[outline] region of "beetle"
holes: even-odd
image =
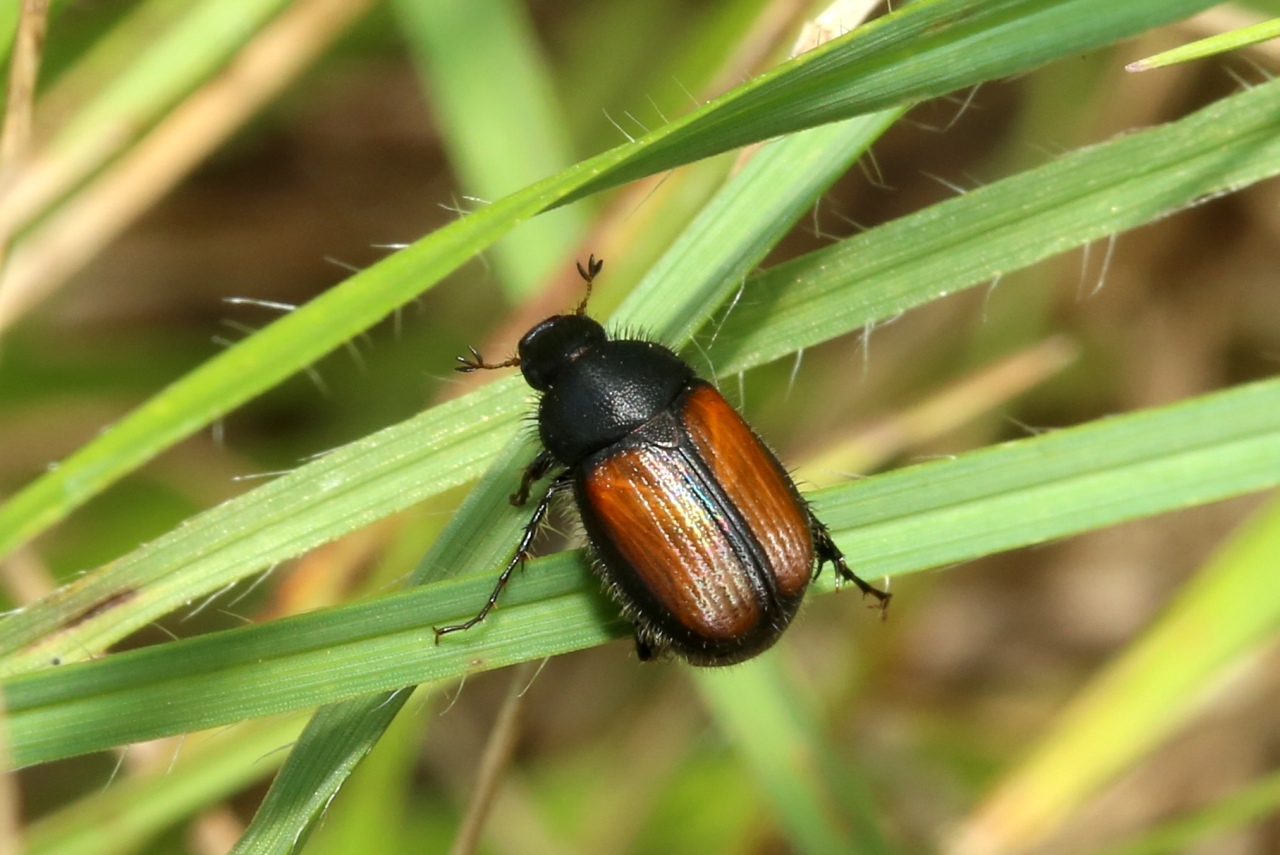
[[[499,363],[486,363],[474,347],[455,369],[465,373],[519,366],[527,383],[540,394],[537,418],[541,449],[524,472],[511,504],[524,506],[535,483],[557,471],[535,509],[514,554],[480,612],[466,622],[435,629],[436,638],[477,625],[494,608],[513,571],[529,558],[531,545],[555,496],[571,492],[604,586],[633,626],[638,659],[647,661],[669,652],[699,666],[729,665],[749,659],[772,646],[793,619],[809,583],[829,561],[841,578],[878,600],[882,615],[891,597],[853,574],[824,524],[818,520],[781,463],[717,389],[670,349],[651,341],[610,337],[599,323],[586,315],[586,304],[604,262],[593,257],[577,270],[586,283],[586,295],[573,313],[549,316],[520,339],[516,356]]]

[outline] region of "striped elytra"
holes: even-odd
[[[666,648],[695,664],[729,664],[751,657],[771,645],[788,625],[799,604],[813,570],[814,551],[807,510],[777,460],[713,386],[697,380],[676,399],[672,408],[628,438],[589,457],[576,470],[574,485],[578,508],[608,588],[635,620],[640,641],[652,648]]]

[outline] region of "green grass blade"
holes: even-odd
[[[587,185],[569,198],[676,166],[703,155],[705,137],[731,148],[787,133],[796,118],[804,128],[828,120],[817,117],[845,117],[940,95],[993,78],[1006,76],[1074,52],[1087,51],[1196,12],[1213,4],[1184,0],[1110,2],[1106,0],[990,0],[974,4],[965,0],[922,0],[862,26],[756,79],[748,88],[707,104],[697,135],[673,135],[658,141],[615,171]],[[790,76],[798,64],[804,71],[799,81]],[[1073,51],[1061,51],[1067,43],[1077,46]]]
[[[313,818],[321,813],[360,760],[370,751],[412,693],[406,689],[359,698],[322,708],[313,715],[302,736],[289,754],[287,778],[283,773],[273,784],[259,808],[253,822],[232,851],[232,855],[268,854],[292,851],[311,825]],[[361,723],[359,727],[352,727],[352,721]]]
[[[1192,851],[1212,835],[1226,833],[1265,819],[1280,807],[1280,773],[1272,773],[1221,799],[1185,817],[1175,819],[1122,842],[1098,851],[1092,855],[1162,855]]]
[[[833,760],[825,755],[818,725],[774,657],[766,655],[734,669],[695,670],[692,676],[717,723],[746,760],[760,787],[766,792],[795,851],[815,855],[826,853],[891,853],[875,818],[875,811],[863,787],[857,787],[860,804],[853,814],[846,809],[850,790],[847,774],[838,780],[830,767]]]
[[[213,805],[273,772],[287,756],[281,749],[290,744],[304,725],[300,715],[283,719],[252,722],[231,733],[204,734],[183,744],[172,767],[163,764],[144,773],[130,776],[34,822],[24,839],[24,851],[30,855],[108,855],[138,851],[147,840],[199,809]]]
[[[427,742],[435,737],[433,715],[427,712],[431,687],[420,687],[416,693],[406,692],[396,697],[409,704],[410,712],[396,719],[381,735],[378,741],[344,784],[338,797],[323,809],[324,822],[315,824],[316,838],[306,837],[306,855],[349,855],[355,851],[365,855],[395,855],[415,851],[437,851],[437,844],[427,842],[421,835],[418,790]],[[294,851],[303,850],[303,841],[294,844]]]
[[[1280,413],[1274,410],[1280,380],[1268,380],[1139,414],[1114,417],[1040,437],[963,454],[963,467],[917,466],[865,480],[859,485],[816,493],[819,516],[859,520],[856,539],[841,542],[850,565],[867,568],[868,575],[896,574],[963,561],[1026,544],[1037,543],[1132,519],[1269,488],[1280,482],[1280,458],[1276,458],[1275,433]]]
[[[68,71],[52,94],[55,101],[65,101],[73,97],[85,99],[39,152],[27,174],[11,190],[0,219],[0,229],[9,235],[45,213],[64,194],[119,153],[183,97],[214,74],[277,13],[287,5],[287,0],[209,0],[191,5],[159,36],[153,31],[156,19],[173,17],[172,0],[153,1],[134,10],[86,54],[80,65]],[[104,86],[102,76],[105,70],[123,66]],[[54,103],[53,110],[67,109],[67,103]],[[88,95],[89,86],[98,91]]]
[[[1234,536],[1183,591],[1154,626],[1093,681],[1064,711],[1057,726],[1024,762],[1002,779],[965,831],[965,839],[976,846],[995,845],[995,849],[974,849],[969,851],[1010,851],[1031,847],[1053,831],[1080,802],[1187,721],[1231,666],[1274,642],[1280,619],[1280,502],[1272,501]],[[1260,459],[1259,466],[1280,466]]]
[[[796,59],[635,142],[622,145],[460,219],[361,273],[207,362],[148,401],[0,507],[0,556],[51,525],[109,484],[180,439],[308,365],[430,287],[525,220],[568,199],[752,142],[976,83],[1119,39],[1212,5],[1206,0],[1001,0],[925,0]]]
[[[687,343],[713,312],[731,296],[800,218],[810,211],[828,187],[905,112],[900,107],[808,131],[771,144],[756,154],[705,208],[645,276],[619,308],[613,321],[615,327],[645,330],[645,334],[678,348]]]
[[[8,71],[9,61],[21,9],[21,3],[8,3],[0,7],[0,65],[4,70],[0,76],[0,80],[5,84],[0,90],[7,94]],[[53,0],[49,4],[49,15],[51,20],[62,13],[68,4],[66,0]],[[4,103],[6,98],[0,97],[0,106]]]
[[[630,630],[604,600],[579,553],[564,553],[535,562],[511,584],[501,609],[471,632],[433,645],[432,627],[471,615],[493,583],[486,574],[444,581],[372,601],[219,633],[12,678],[3,684],[11,754],[17,764],[36,763],[102,748],[461,675],[603,643]],[[1269,380],[1161,408],[1120,416],[901,470],[813,494],[815,505],[850,560],[868,578],[923,570],[1127,520],[1280,485],[1280,380]],[[830,589],[830,573],[817,586]]]
[[[391,513],[439,491],[477,477],[510,435],[526,407],[519,380],[510,378],[335,451],[306,466],[201,515],[196,523],[180,527],[125,557],[56,591],[49,598],[0,622],[0,647],[12,654],[3,664],[9,672],[82,658],[185,603]]]

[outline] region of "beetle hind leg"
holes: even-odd
[[[881,618],[885,616],[892,594],[873,586],[855,574],[848,566],[843,554],[834,542],[827,527],[817,520],[812,519],[812,528],[817,566],[813,578],[819,576],[825,563],[830,562],[837,572],[837,589],[841,580],[852,582],[864,595],[869,595],[877,599]]]

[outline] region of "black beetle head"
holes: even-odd
[[[554,315],[529,330],[519,342],[518,349],[521,370],[529,385],[539,391],[548,391],[565,368],[584,353],[607,340],[607,334],[599,323],[584,315]]]

